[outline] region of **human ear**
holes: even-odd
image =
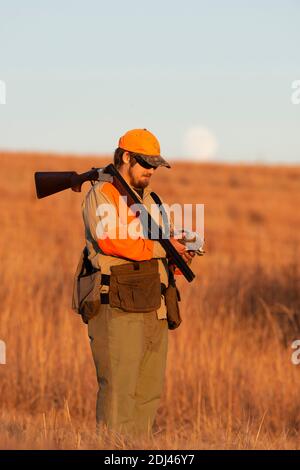
[[[125,151],[123,154],[122,159],[123,159],[123,163],[127,163],[127,165],[130,161],[130,157],[129,152]]]

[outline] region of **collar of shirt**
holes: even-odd
[[[142,203],[143,201],[147,195],[151,193],[152,190],[153,189],[148,186],[145,188],[135,188],[132,186],[130,186],[133,191],[134,191],[141,201]]]

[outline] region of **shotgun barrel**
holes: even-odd
[[[168,257],[170,257],[188,281],[191,282],[195,277],[195,275],[172,244],[169,239],[165,237],[161,227],[154,221],[143,204],[141,202],[133,191],[113,164],[109,164],[104,170],[105,173],[112,175],[114,179],[113,183],[122,196],[127,196],[127,202],[130,207],[133,203],[138,204],[141,211],[141,221],[145,223],[144,230],[148,233],[148,237],[152,240],[152,231],[159,236],[157,240],[162,245],[166,252]]]

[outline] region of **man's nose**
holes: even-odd
[[[148,170],[151,175],[154,173],[155,168],[151,168]]]

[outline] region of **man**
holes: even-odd
[[[101,288],[101,306],[97,315],[88,321],[88,332],[99,385],[96,410],[98,428],[103,424],[109,429],[131,435],[150,435],[162,391],[167,357],[168,327],[164,297],[159,290],[158,308],[148,311],[144,295],[150,302],[152,294],[151,288],[147,282],[138,300],[138,294],[134,288],[131,292],[126,277],[116,285],[120,289],[117,299],[130,294],[133,304],[145,300],[145,312],[125,310],[121,307],[111,307],[108,297],[111,275],[115,268],[127,264],[126,269],[139,264],[147,267],[147,263],[153,264],[153,260],[157,260],[158,271],[161,285],[168,286],[168,269],[165,251],[158,241],[148,239],[141,236],[130,237],[127,231],[125,236],[120,237],[121,230],[138,221],[136,214],[127,210],[125,219],[105,226],[103,207],[111,208],[120,216],[125,211],[119,193],[112,183],[103,181],[95,184],[86,195],[82,208],[89,258],[94,267],[101,269],[103,281]],[[153,172],[160,166],[171,167],[160,154],[160,146],[156,137],[146,129],[133,129],[124,134],[119,140],[119,145],[114,154],[114,164],[125,180],[136,193],[149,211],[154,203],[149,185]],[[172,244],[187,262],[191,262],[192,256],[178,240],[171,238]]]

